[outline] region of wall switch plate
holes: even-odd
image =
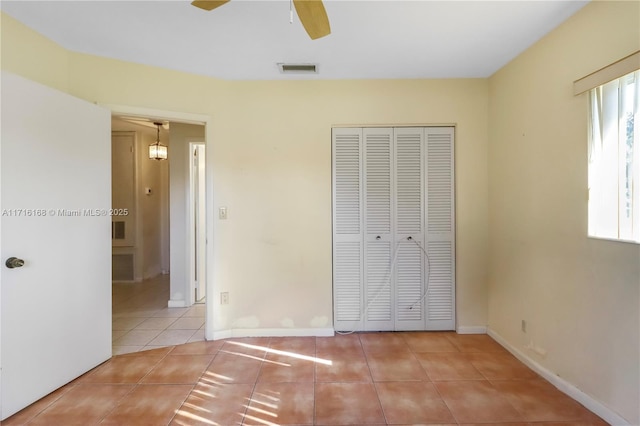
[[[227,208],[225,207],[220,207],[219,210],[219,219],[224,220],[228,219],[227,218]]]
[[[229,304],[229,292],[221,292],[220,295],[220,303],[221,305],[225,305]]]
[[[521,320],[521,331],[526,333],[526,322],[525,320]]]

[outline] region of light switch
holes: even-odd
[[[224,220],[228,219],[227,218],[227,208],[225,207],[220,207],[219,210],[219,219]]]

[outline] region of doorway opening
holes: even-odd
[[[112,198],[114,211],[123,212],[123,217],[112,217],[113,257],[113,353],[123,353],[202,340],[205,336],[206,286],[206,165],[204,153],[205,128],[203,124],[193,124],[155,116],[119,115],[114,110],[112,120]],[[148,157],[149,147],[159,139],[160,143],[168,146],[168,160],[155,160]],[[188,159],[194,145],[202,157],[201,163],[191,165]],[[162,124],[161,128],[155,125],[156,121]],[[195,224],[194,218],[203,218]],[[190,275],[198,280],[192,282]]]
[[[170,122],[164,121],[160,130],[148,119],[113,116],[112,121],[112,240],[113,252],[112,261],[113,281],[120,282],[136,283],[170,273],[169,235],[169,162],[148,159],[148,146],[154,143],[158,136],[163,140],[169,140]]]

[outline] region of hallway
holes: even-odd
[[[112,291],[113,333],[112,337],[113,347],[113,355],[117,355],[204,340],[204,326],[205,304],[196,304],[191,307],[183,308],[167,308],[170,293],[169,284],[169,275],[161,275],[139,283],[112,283]]]

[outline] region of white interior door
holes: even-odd
[[[111,354],[111,220],[108,212],[111,205],[110,174],[110,111],[14,75],[3,72],[1,83],[1,168],[0,189],[1,230],[0,379],[1,418],[4,419],[109,358]],[[9,257],[24,259],[24,266],[11,269],[4,265]]]
[[[190,143],[190,149],[193,159],[191,163],[191,189],[190,193],[191,199],[191,227],[192,257],[193,261],[191,266],[193,287],[195,290],[195,302],[204,302],[206,291],[206,219],[206,187],[205,174],[206,170],[205,163],[206,156],[204,143]]]

